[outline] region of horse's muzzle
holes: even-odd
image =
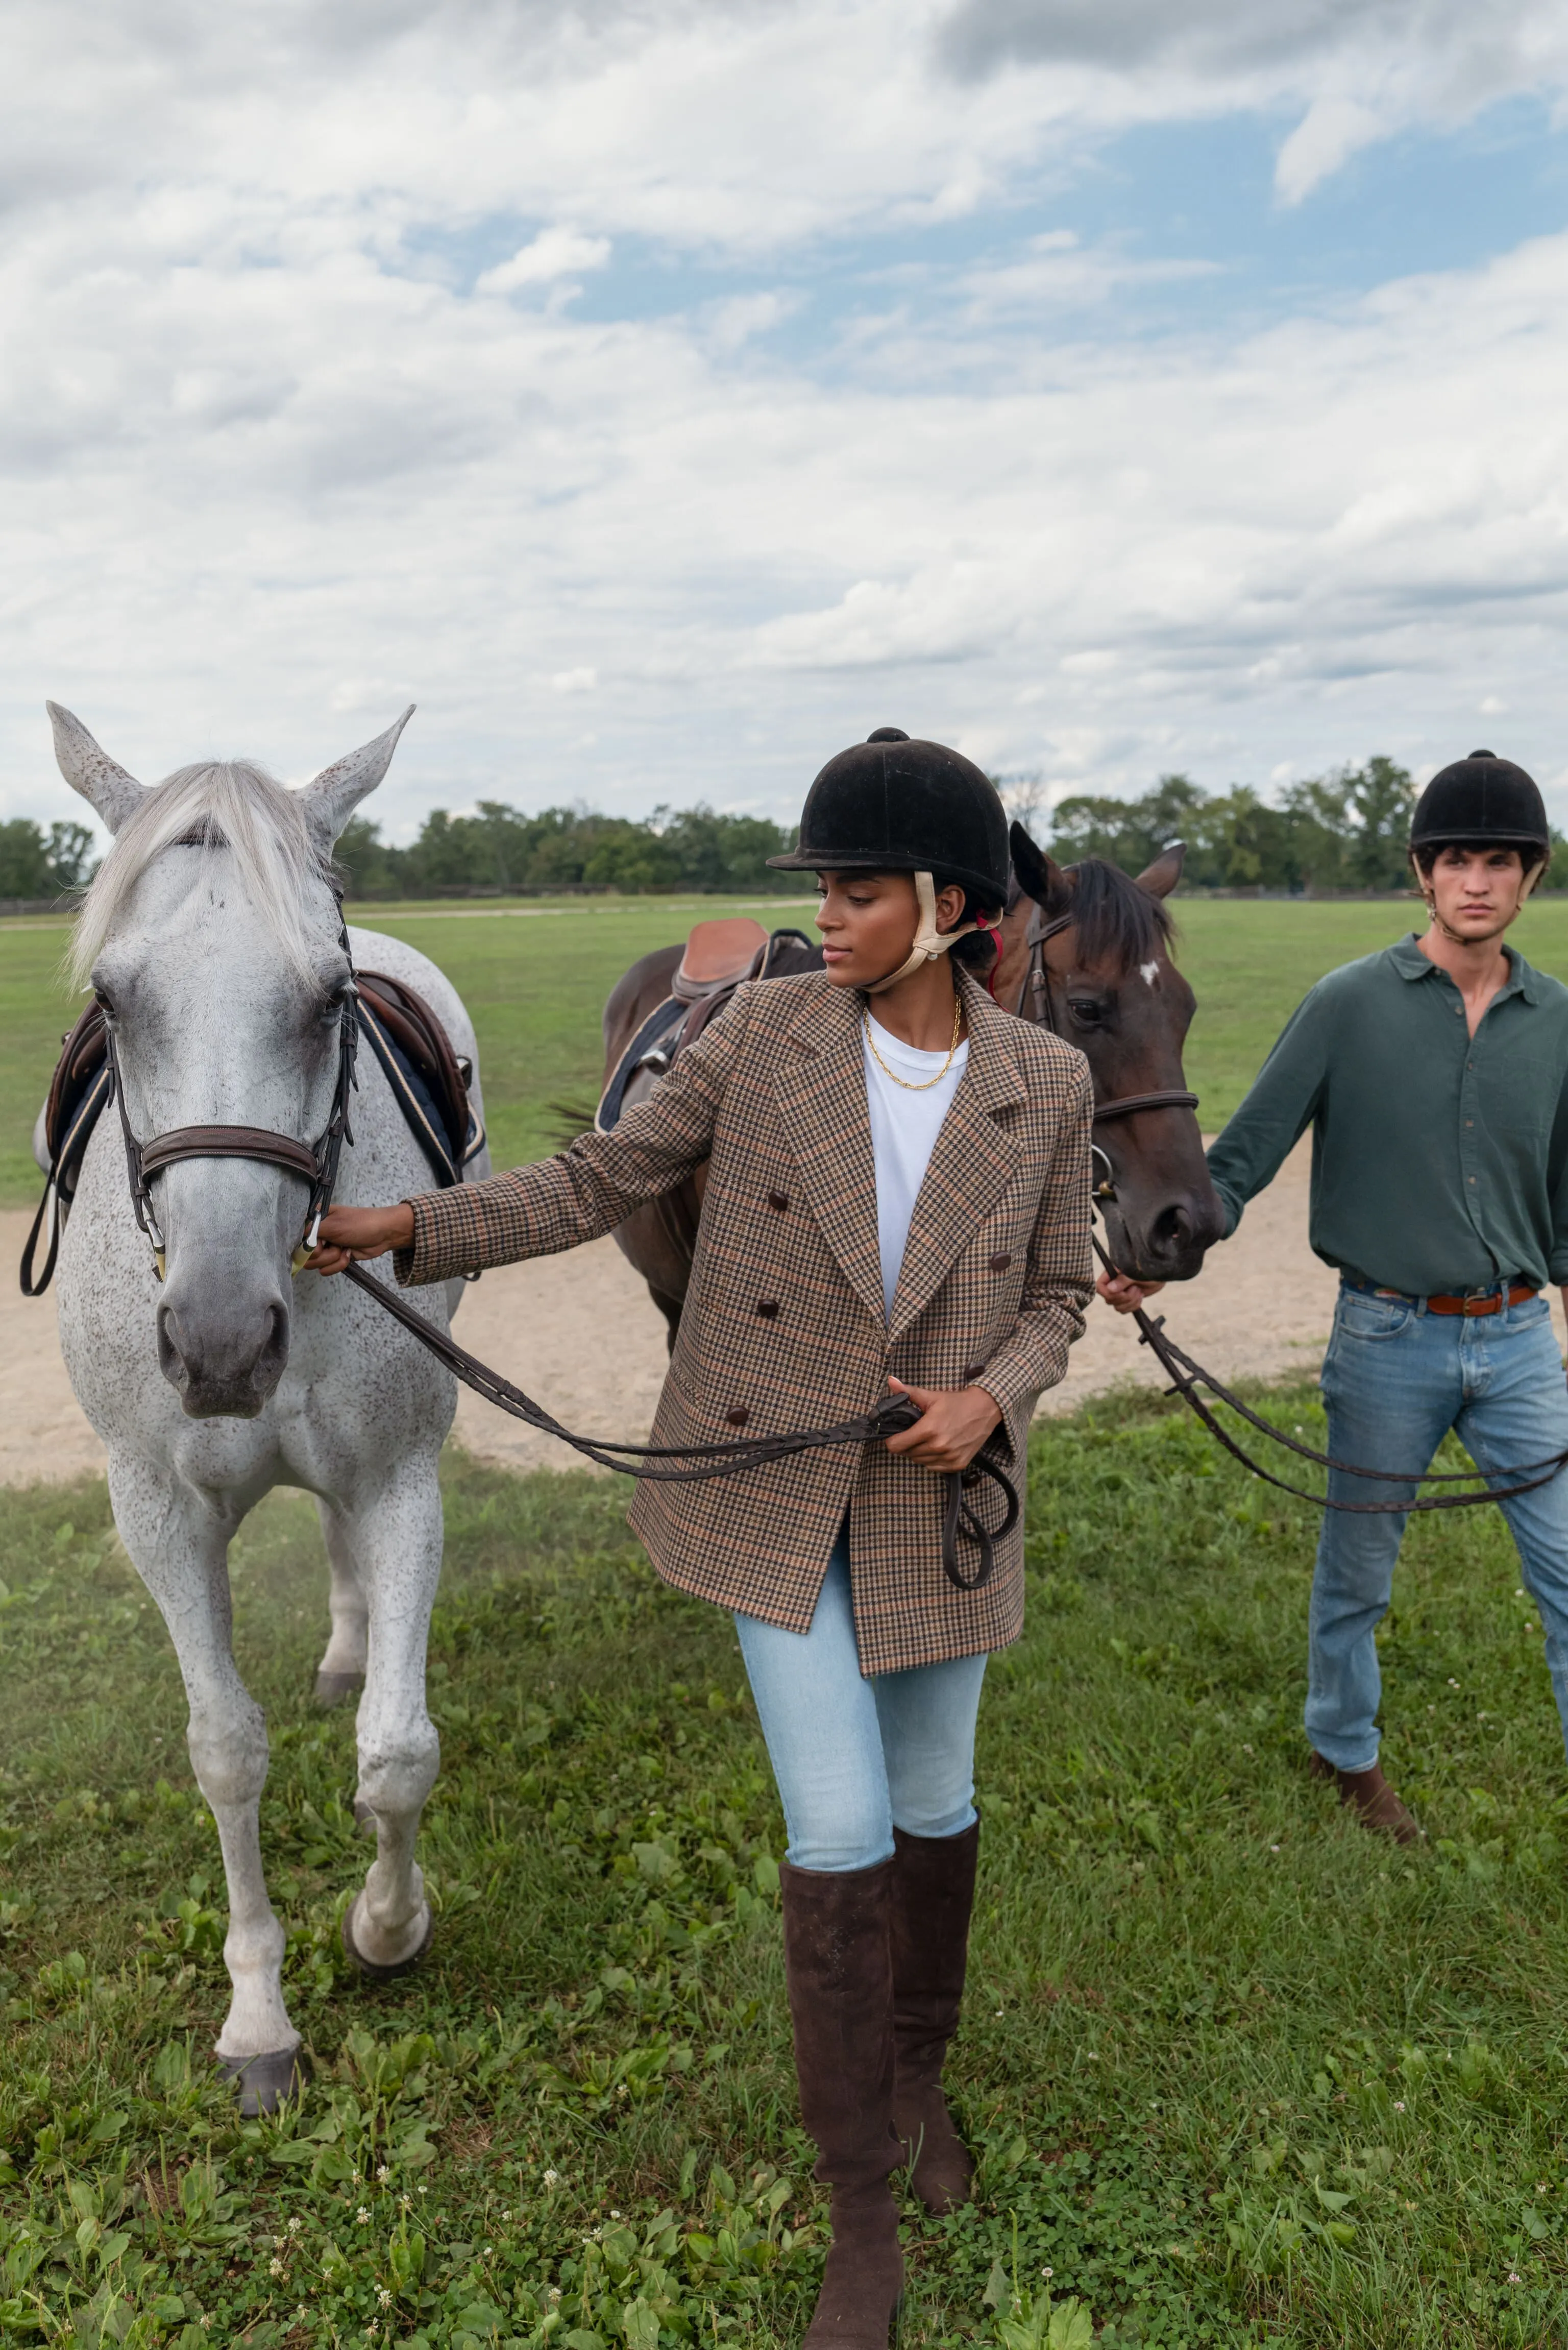
[[[1129,1211],[1125,1201],[1107,1213],[1107,1241],[1117,1269],[1131,1278],[1147,1282],[1182,1281],[1193,1278],[1200,1272],[1207,1250],[1223,1236],[1223,1212],[1216,1194],[1210,1191],[1167,1199],[1146,1218]]]
[[[280,1381],[288,1358],[290,1328],[287,1301],[276,1295],[250,1301],[232,1300],[220,1312],[195,1313],[176,1295],[164,1295],[156,1313],[160,1368],[179,1394],[184,1412],[192,1418],[254,1418],[260,1413]]]

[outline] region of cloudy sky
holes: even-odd
[[[400,838],[432,804],[588,802],[634,814],[697,799],[791,817],[822,758],[879,723],[941,737],[1051,790],[1141,790],[1162,769],[1269,786],[1383,748],[1422,771],[1483,741],[1532,764],[1568,820],[1568,0],[270,0],[239,10],[196,0],[5,0],[0,152],[0,815],[76,813],[49,761],[44,696],[66,701],[145,780],[192,756],[244,751],[297,779],[419,702],[378,811]]]

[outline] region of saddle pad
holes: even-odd
[[[672,995],[651,1011],[624,1050],[601,1097],[595,1117],[595,1130],[605,1134],[613,1130],[620,1118],[627,1089],[635,1075],[657,1055],[662,1062],[661,1076],[684,1045],[693,1042],[708,1023],[719,1014],[743,980],[786,976],[822,967],[822,950],[798,931],[788,927],[763,936],[748,969],[728,984],[707,992],[694,1003]]]
[[[618,1122],[628,1086],[641,1066],[656,1053],[669,1065],[691,1007],[673,997],[665,1000],[646,1018],[626,1047],[602,1095],[595,1114],[595,1130],[603,1133],[611,1132]]]
[[[441,1189],[462,1181],[462,1170],[483,1147],[486,1137],[469,1100],[466,1076],[435,1013],[412,988],[380,972],[357,972],[361,1034],[379,1058],[406,1121],[427,1157]]]

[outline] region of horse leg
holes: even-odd
[[[358,1781],[355,1809],[373,1820],[378,1849],[363,1887],[343,1920],[344,1949],[372,1976],[400,1973],[421,1959],[431,1939],[431,1918],[414,1849],[420,1817],[439,1768],[439,1739],[425,1705],[425,1666],[430,1617],[439,1578],[442,1546],[441,1504],[433,1459],[404,1464],[375,1495],[349,1511],[352,1544],[369,1607],[369,1647],[365,1688],[358,1713]]]
[[[145,1463],[110,1461],[109,1483],[116,1522],[133,1563],[163,1617],[173,1642],[189,1703],[188,1750],[199,1786],[218,1826],[230,1917],[223,1954],[234,1996],[213,2053],[237,2086],[243,2114],[271,2112],[301,2085],[298,2034],[286,2013],[280,1985],[285,1934],[267,1898],[260,1852],[259,1802],[269,1767],[265,1718],[238,1676],[232,1652],[232,1605],[225,1554],[237,1517],[219,1514],[204,1501]]]
[[[683,1306],[683,1299],[664,1294],[651,1283],[648,1284],[650,1298],[667,1321],[667,1353],[673,1354]]]
[[[320,1496],[318,1511],[330,1568],[329,1612],[332,1628],[327,1647],[317,1669],[314,1693],[317,1705],[333,1707],[358,1694],[364,1683],[368,1646],[368,1606],[360,1583],[347,1526],[337,1504]]]

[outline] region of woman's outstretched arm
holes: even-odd
[[[748,988],[743,987],[692,1046],[681,1053],[649,1099],[626,1112],[610,1134],[585,1133],[563,1153],[472,1185],[462,1184],[381,1207],[333,1209],[323,1220],[320,1243],[308,1268],[331,1274],[355,1260],[394,1251],[399,1283],[421,1286],[488,1266],[563,1251],[609,1232],[637,1207],[678,1187],[711,1155],[715,1122],[746,1026]]]

